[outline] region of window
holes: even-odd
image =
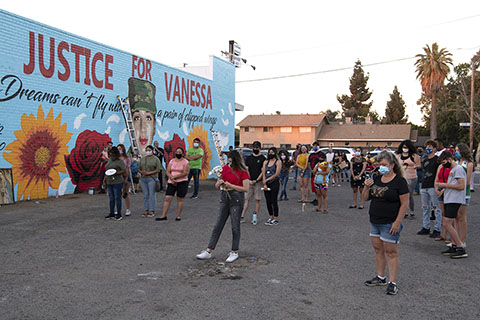
[[[249,132],[249,127],[246,127],[244,128],[245,132]]]
[[[292,148],[291,145],[292,144],[281,144],[280,147],[282,149],[286,149],[288,150]]]
[[[273,127],[263,127],[263,132],[273,132]]]
[[[255,132],[255,128],[253,127],[245,127],[245,132]]]
[[[263,146],[264,150],[265,149],[269,148],[274,147],[274,144],[266,143],[264,143]]]
[[[349,146],[350,144],[351,143],[347,141],[346,143],[345,141],[345,146]]]
[[[311,127],[300,127],[299,129],[300,133],[307,133],[311,132]]]
[[[392,142],[387,142],[387,146],[390,147],[392,146]]]
[[[280,130],[281,133],[291,133],[292,131],[292,127],[281,127]]]

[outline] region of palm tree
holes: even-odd
[[[420,79],[422,89],[425,94],[431,101],[430,137],[433,139],[437,137],[437,113],[436,106],[438,93],[443,86],[447,74],[449,73],[452,62],[451,53],[444,48],[439,50],[437,43],[433,43],[431,48],[427,45],[423,49],[425,54],[418,54],[415,56],[419,59],[415,63],[417,75],[416,79]]]

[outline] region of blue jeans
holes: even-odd
[[[434,227],[435,231],[441,232],[442,220],[442,216],[440,208],[437,194],[435,192],[434,188],[422,188],[420,191],[421,198],[423,210],[423,227],[426,229],[430,229],[430,215],[432,208],[435,212],[435,218],[436,216]],[[433,203],[433,209],[431,206]]]
[[[284,172],[286,173],[280,173],[279,177],[281,186],[280,200],[283,196],[286,200],[287,199],[287,195],[286,190],[289,177],[289,172]]]
[[[349,173],[348,175],[349,170],[346,168],[345,168],[341,170],[341,178],[343,182],[344,176],[347,181],[349,178]]]
[[[156,197],[155,193],[156,189],[156,180],[150,177],[142,177],[140,180],[141,185],[143,194],[144,194],[144,206],[146,211],[155,211],[156,209]]]
[[[292,169],[293,173],[293,188],[296,188],[298,173],[298,168],[296,167]]]
[[[415,186],[414,192],[419,193],[421,183],[423,182],[423,175],[424,175],[423,171],[419,170],[417,170],[417,182]]]
[[[118,183],[120,184],[107,184],[107,188],[110,201],[109,203],[110,207],[110,214],[113,215],[115,211],[115,206],[116,204],[118,214],[121,214],[122,205],[122,201],[121,194],[122,196],[123,183]]]
[[[243,192],[234,191],[222,191],[220,201],[220,207],[216,222],[207,248],[214,250],[228,218],[230,216],[232,231],[232,251],[236,251],[239,249],[240,237],[240,221],[241,213],[243,209],[244,199],[245,196]],[[230,196],[227,195],[228,192]]]
[[[198,196],[199,188],[199,177],[201,170],[202,169],[190,169],[188,177],[188,184],[190,184],[191,179],[193,176],[194,182],[194,189],[193,196]]]

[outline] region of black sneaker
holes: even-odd
[[[192,199],[196,199],[199,197],[197,195],[193,195],[189,198]]]
[[[370,280],[365,281],[364,284],[367,286],[383,286],[387,284],[386,279],[386,278],[382,280],[377,276],[376,276]]]
[[[390,281],[387,285],[386,294],[391,295],[395,295],[399,292],[398,291],[397,285],[391,282]]]
[[[240,219],[240,223],[245,223],[245,217],[241,217]]]
[[[430,235],[429,237],[431,238],[435,238],[440,237],[441,234],[442,233],[436,230],[434,230]]]
[[[422,228],[418,233],[417,231],[417,235],[428,235],[430,234],[430,230],[425,228]]]
[[[123,217],[119,214],[118,214],[114,216],[114,219],[117,221],[119,221],[123,219]]]
[[[457,247],[455,245],[451,245],[453,246],[447,248],[446,250],[442,251],[442,254],[445,255],[451,255],[456,253],[457,251]]]
[[[318,200],[316,199],[315,199],[310,202],[310,203],[315,206],[319,205],[318,204]]]
[[[457,248],[456,252],[451,254],[450,257],[450,258],[454,259],[467,258],[468,256],[465,249],[462,247],[458,248]]]
[[[115,217],[115,215],[113,214],[107,214],[109,215],[105,216],[105,219],[110,219]]]

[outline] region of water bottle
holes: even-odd
[[[306,203],[302,203],[302,212],[305,212],[306,207]]]
[[[253,225],[257,225],[257,215],[255,211],[253,214],[252,223]]]

